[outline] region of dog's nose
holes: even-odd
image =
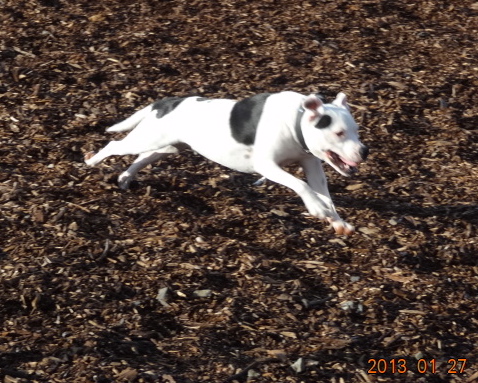
[[[361,149],[360,147],[359,153],[362,159],[365,161],[369,153],[369,148],[366,146],[361,146]]]

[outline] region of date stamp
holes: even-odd
[[[443,363],[439,363],[436,359],[419,359],[413,362],[404,358],[395,358],[391,359],[379,358],[381,359],[372,358],[367,361],[370,367],[368,370],[368,374],[404,374],[409,371],[421,374],[425,374],[427,373],[434,374],[445,371],[448,374],[463,374],[467,366],[467,358],[450,358],[444,367]]]

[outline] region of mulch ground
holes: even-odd
[[[277,0],[171,1],[0,0],[0,376],[3,382],[179,382],[473,382],[478,380],[478,262],[477,254],[478,68],[478,3],[473,1],[391,0],[312,0],[293,2]],[[331,192],[341,215],[359,229],[353,237],[337,237],[325,223],[306,215],[302,202],[292,191],[275,184],[252,186],[257,177],[231,172],[191,152],[160,162],[142,172],[129,191],[119,190],[115,179],[134,158],[113,158],[92,169],[83,164],[84,153],[102,148],[113,137],[104,130],[159,97],[199,94],[209,97],[242,98],[256,93],[281,91],[320,92],[330,99],[339,91],[347,92],[364,142],[372,149],[368,160],[353,178],[344,178],[327,168]]]

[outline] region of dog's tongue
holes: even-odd
[[[354,167],[358,166],[358,163],[356,162],[350,161],[342,157],[339,158],[346,164],[350,166]]]

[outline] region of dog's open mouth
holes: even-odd
[[[326,151],[326,154],[331,163],[341,171],[345,174],[350,175],[356,172],[357,170],[358,163],[346,159],[334,152],[329,150],[330,151]]]

